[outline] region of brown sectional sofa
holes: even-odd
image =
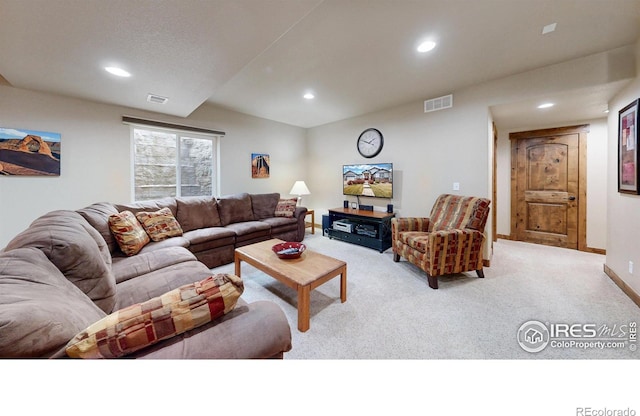
[[[153,211],[168,207],[182,228],[184,235],[157,242],[152,242],[143,248],[140,253],[154,251],[161,247],[174,246],[185,247],[210,268],[233,262],[234,248],[273,238],[277,238],[287,241],[302,241],[305,233],[305,216],[308,208],[296,207],[293,218],[277,217],[273,216],[280,197],[279,193],[259,194],[241,193],[222,197],[217,199],[213,197],[199,197],[167,198],[130,204],[97,203],[78,211],[104,238],[114,259],[114,267],[124,256],[109,228],[108,219],[109,215],[128,210],[135,214],[141,211]]]
[[[168,198],[132,204],[97,203],[76,211],[64,210],[50,212],[35,220],[30,227],[11,240],[0,254],[0,357],[65,357],[65,345],[71,338],[90,324],[119,309],[154,298],[176,288],[211,276],[213,267],[232,262],[235,247],[273,238],[300,242],[304,236],[306,207],[296,207],[293,218],[276,217],[274,213],[280,194],[248,194],[244,193],[219,198],[205,197]],[[263,301],[248,303],[240,297],[234,309],[225,315],[205,325],[163,341],[132,354],[136,358],[280,358],[291,349],[291,331],[284,312],[275,303]],[[183,235],[147,244],[137,255],[127,256],[122,253],[108,226],[109,215],[126,210],[134,212],[158,210],[165,207],[169,208],[183,229]]]

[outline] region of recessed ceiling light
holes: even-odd
[[[315,97],[313,93],[307,92],[309,93],[305,93],[303,97],[308,100],[314,99]]]
[[[434,41],[425,41],[420,44],[417,48],[417,51],[423,53],[430,51],[435,48],[436,44]]]
[[[549,108],[554,106],[554,103],[544,103],[540,105],[539,104],[538,108],[541,109]]]
[[[132,75],[131,74],[123,69],[116,67],[105,67],[104,69],[108,72],[114,75],[121,77],[129,77]]]

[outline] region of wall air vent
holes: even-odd
[[[147,101],[152,103],[161,104],[165,104],[168,100],[168,98],[153,94],[148,94]]]
[[[424,101],[424,112],[426,113],[439,110],[450,108],[452,107],[453,98],[452,94],[444,96],[427,100]]]

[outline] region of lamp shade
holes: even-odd
[[[302,195],[308,195],[311,193],[310,192],[304,181],[296,181],[293,186],[289,194],[301,196]]]

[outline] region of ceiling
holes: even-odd
[[[631,44],[640,39],[640,0],[108,0],[0,0],[0,84],[53,93],[185,117],[207,102],[236,111],[302,127],[311,127],[419,100],[442,96],[461,88]],[[562,97],[574,104],[571,120],[593,118],[587,110],[601,107],[622,85],[616,84],[586,88]],[[530,115],[532,103],[523,102],[495,107],[496,116],[505,122]],[[423,55],[415,51],[419,41],[428,38],[437,41],[436,49]],[[107,65],[118,65],[133,74],[128,78],[118,78],[102,70]],[[166,105],[147,102],[148,93],[168,98]],[[556,31],[542,36],[543,26],[557,22]],[[302,94],[311,91],[317,98],[305,101]],[[568,117],[548,110],[547,117]]]

